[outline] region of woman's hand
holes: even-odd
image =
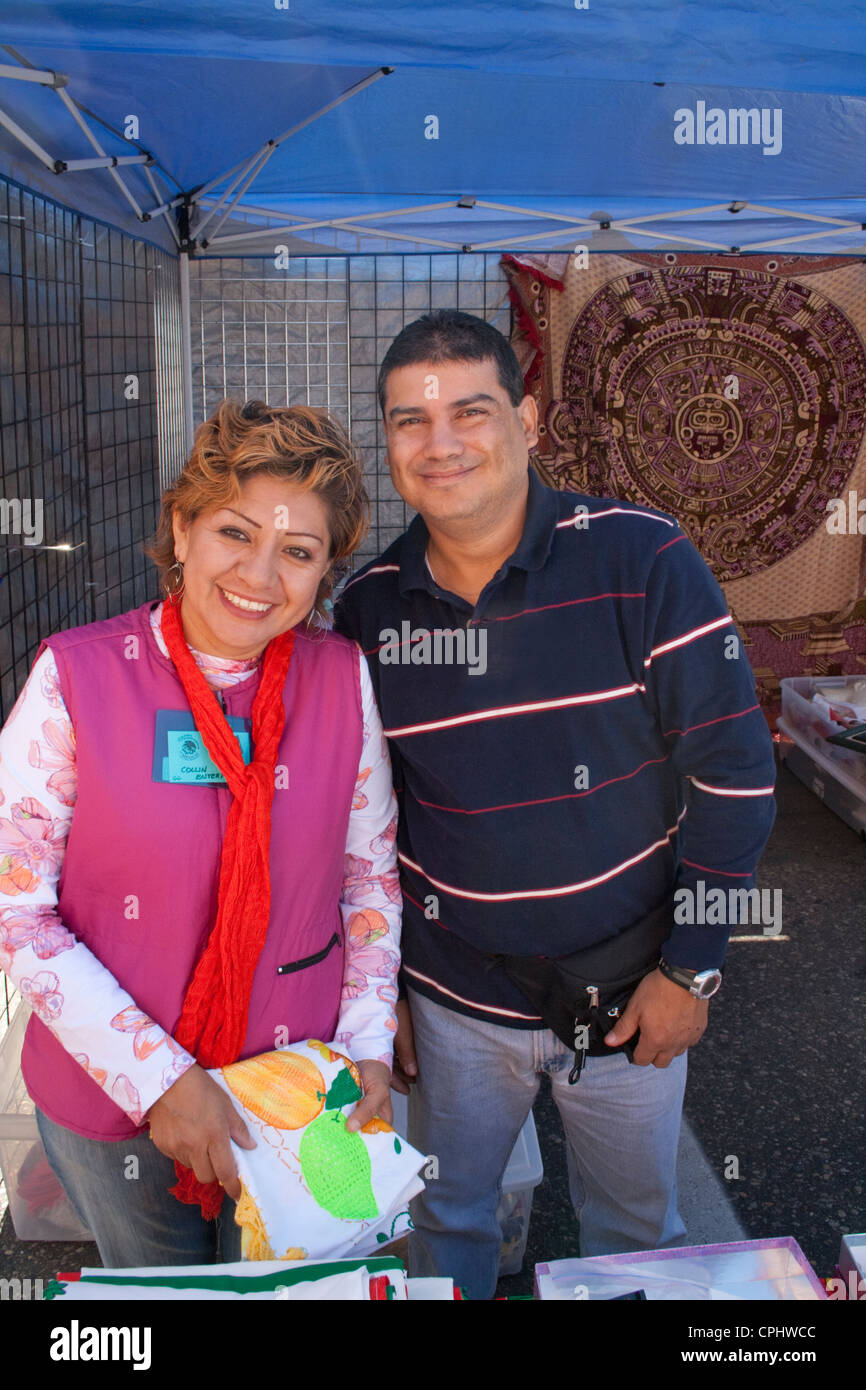
[[[217,1180],[232,1200],[240,1200],[241,1187],[229,1140],[246,1149],[257,1147],[243,1120],[224,1091],[199,1065],[193,1065],[151,1107],[147,1114],[151,1138],[160,1152],[193,1170],[197,1179],[204,1184]]]
[[[356,1131],[377,1115],[389,1125],[393,1120],[393,1112],[390,1098],[391,1072],[389,1067],[379,1060],[361,1060],[356,1063],[360,1074],[365,1095],[346,1122],[347,1131]]]

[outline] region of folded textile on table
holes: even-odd
[[[393,1256],[376,1256],[355,1260],[316,1262],[253,1261],[219,1264],[131,1268],[82,1268],[79,1272],[59,1273],[43,1292],[44,1300],[89,1301],[268,1301],[462,1301],[462,1294],[448,1277],[408,1279],[401,1261]]]
[[[812,702],[824,717],[837,724],[844,726],[855,725],[866,721],[866,680],[856,679],[839,686],[816,686],[812,695]]]
[[[185,1301],[192,1300],[225,1301],[367,1301],[377,1297],[377,1285],[392,1284],[399,1297],[407,1297],[405,1272],[400,1261],[392,1257],[376,1257],[354,1261],[300,1263],[288,1268],[284,1261],[240,1262],[213,1265],[128,1268],[83,1268],[79,1273],[61,1274],[45,1289],[44,1299],[63,1298],[68,1301]]]
[[[232,1145],[243,1190],[234,1217],[242,1229],[242,1255],[245,1260],[330,1260],[373,1253],[411,1228],[407,1203],[425,1186],[418,1175],[427,1159],[376,1117],[357,1132],[346,1131],[346,1120],[364,1093],[355,1063],[329,1045],[310,1040],[213,1070],[209,1074],[230,1096],[257,1145],[252,1151]]]

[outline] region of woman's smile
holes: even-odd
[[[273,610],[275,605],[271,603],[265,603],[253,600],[240,595],[220,585],[216,585],[219,593],[228,606],[240,616],[254,620],[260,620]]]

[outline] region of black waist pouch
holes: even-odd
[[[490,967],[501,963],[507,974],[532,1003],[548,1027],[575,1052],[575,1062],[568,1079],[573,1085],[579,1078],[586,1055],[599,1056],[624,1051],[631,1061],[639,1039],[639,1031],[618,1047],[607,1047],[603,1037],[616,1025],[638,983],[660,963],[661,947],[671,933],[674,905],[672,896],[643,918],[614,937],[570,955],[559,957],[489,955]]]

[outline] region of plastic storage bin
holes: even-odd
[[[849,677],[820,678],[814,677],[785,678],[781,681],[782,715],[778,727],[799,746],[822,764],[826,764],[845,786],[866,799],[866,754],[826,742],[828,735],[844,732],[843,726],[827,719],[811,701],[812,692],[818,687],[829,689],[842,687],[849,682]]]
[[[59,1181],[49,1167],[37,1128],[34,1106],[25,1089],[20,1069],[20,1058],[25,1028],[30,1011],[22,1002],[17,1010],[6,1033],[0,1041],[0,1165],[16,1236],[21,1240],[78,1242],[92,1240],[92,1235],[79,1221]]]
[[[542,1301],[608,1300],[642,1293],[648,1301],[825,1301],[828,1295],[795,1239],[784,1237],[570,1259],[541,1263],[535,1266],[536,1297]]]
[[[780,730],[792,738],[793,743],[784,765],[831,810],[864,839],[866,839],[866,789],[860,789],[859,785],[815,750],[805,751],[785,726],[784,720],[779,719],[778,723]]]
[[[535,1188],[543,1179],[543,1166],[533,1116],[531,1111],[519,1135],[504,1174],[498,1216],[503,1236],[498,1275],[503,1276],[519,1273],[524,1259]],[[405,1136],[407,1127],[407,1097],[392,1090],[395,1129]]]
[[[526,1246],[535,1188],[543,1178],[543,1168],[533,1116],[531,1111],[519,1135],[505,1172],[498,1215],[503,1234],[499,1270],[500,1277],[521,1272]]]

